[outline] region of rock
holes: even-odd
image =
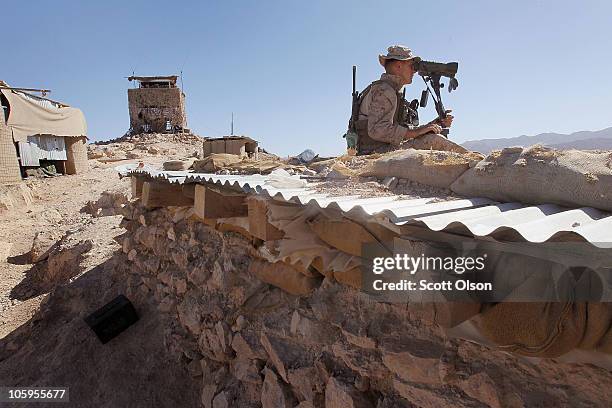
[[[354,381],[354,385],[357,390],[361,392],[365,392],[369,390],[370,384],[369,378],[367,377],[361,376],[357,376]]]
[[[294,407],[295,400],[285,386],[279,382],[278,378],[272,370],[265,368],[264,371],[265,377],[262,388],[261,397],[262,408],[290,408]]]
[[[323,392],[324,386],[324,381],[322,380],[318,371],[315,367],[304,367],[300,368],[289,370],[288,374],[288,378],[294,392],[300,400],[314,401],[316,394]]]
[[[300,319],[300,315],[298,311],[296,309],[292,315],[292,317],[290,325],[290,333],[294,335],[298,333],[298,327]]]
[[[104,152],[100,149],[96,148],[89,148],[87,153],[88,159],[96,159],[101,158],[105,156]]]
[[[391,190],[397,186],[398,182],[398,178],[396,177],[390,176],[392,177],[387,177],[383,180],[382,184],[386,187]]]
[[[259,372],[258,368],[253,361],[249,360],[236,359],[231,361],[230,365],[230,369],[235,378],[243,382],[253,384],[260,385],[262,382]]]
[[[302,174],[306,176],[313,176],[317,174],[314,170],[308,169],[306,169],[302,171]]]
[[[157,155],[161,152],[160,151],[157,147],[152,146],[148,148],[148,153],[152,155]]]
[[[78,243],[68,242],[62,240],[49,251],[46,268],[44,270],[42,278],[42,283],[50,285],[56,285],[67,281],[81,272],[80,265],[83,254],[91,250],[94,244],[92,240],[79,241]]]
[[[127,195],[121,192],[105,191],[101,193],[100,197],[96,202],[88,201],[82,209],[80,210],[95,217],[108,216],[112,216],[122,214],[122,209],[128,201]]]
[[[232,327],[232,331],[237,332],[243,330],[246,325],[246,320],[243,315],[239,315],[236,320],[233,326]]]
[[[131,159],[139,159],[143,157],[142,154],[131,151],[130,151],[126,153],[126,158]]]
[[[169,171],[181,171],[185,170],[191,166],[192,165],[192,161],[175,160],[171,160],[163,163],[163,169]]]
[[[286,367],[296,367],[305,360],[304,352],[300,345],[287,339],[282,338],[269,333],[262,333],[261,338],[261,342],[271,361],[284,381],[288,383],[289,381]]]
[[[59,233],[39,232],[35,235],[30,252],[30,261],[33,263],[37,263],[44,260],[48,258],[50,249],[58,240],[60,238]]]
[[[502,407],[500,401],[496,388],[498,388],[491,378],[484,371],[471,376],[457,384],[467,395],[491,407],[496,408]]]
[[[219,340],[223,352],[227,352],[232,342],[232,335],[230,330],[226,323],[220,320],[215,326],[217,336]]]
[[[433,384],[440,384],[439,365],[439,358],[420,358],[407,352],[394,353],[390,352],[384,352],[383,357],[383,362],[388,369],[394,373],[400,378],[408,382],[426,383]]]
[[[237,358],[246,360],[260,358],[264,357],[253,348],[245,339],[240,333],[236,333],[233,337],[231,345],[232,349],[236,352]]]
[[[355,176],[355,172],[347,167],[341,162],[337,162],[331,166],[330,170],[325,177],[329,179],[336,180],[342,180],[347,179],[353,176]]]
[[[227,354],[222,346],[222,339],[211,329],[206,328],[202,330],[198,340],[198,344],[201,352],[210,358],[216,361],[221,362],[227,362],[230,358],[229,352]]]
[[[334,377],[330,377],[326,385],[325,396],[325,408],[374,408],[374,405],[371,403],[355,389],[351,386],[343,383]]]
[[[229,408],[229,404],[228,397],[227,393],[225,391],[218,394],[215,397],[212,402],[212,408]]]
[[[201,364],[199,360],[192,360],[191,362],[187,364],[187,370],[192,377],[198,377],[203,375]]]
[[[181,295],[187,292],[187,281],[184,279],[180,278],[178,279],[174,279],[173,282],[173,287],[177,295]]]
[[[450,406],[454,406],[457,405],[445,398],[444,394],[431,390],[423,388],[418,388],[409,384],[407,384],[397,380],[393,380],[393,387],[400,396],[409,401],[415,406],[426,408],[434,408]]]
[[[200,335],[201,329],[201,317],[200,308],[196,298],[193,296],[186,296],[182,302],[178,306],[178,315],[180,323],[196,336]]]

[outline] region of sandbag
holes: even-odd
[[[196,172],[214,172],[222,169],[236,163],[243,161],[241,157],[237,155],[220,153],[214,153],[201,160],[196,161],[193,163],[193,167]]]
[[[482,334],[497,345],[501,349],[526,356],[551,358],[558,357],[576,348],[588,350],[598,350],[609,353],[610,326],[612,315],[612,304],[608,303],[562,302],[519,302],[517,303],[499,303],[491,306],[480,314],[476,319],[476,324]]]
[[[193,161],[194,160],[186,160],[188,161],[180,160],[171,160],[163,163],[163,170],[170,171],[182,171],[187,169],[192,165]]]
[[[322,278],[311,278],[306,276],[292,266],[282,262],[271,263],[266,261],[252,260],[249,266],[249,272],[253,274],[258,278],[265,282],[277,287],[293,295],[300,296],[308,295],[310,293],[320,285]]]
[[[422,136],[402,142],[400,146],[401,149],[408,149],[410,148],[418,150],[431,150],[446,151],[462,153],[466,153],[470,151],[439,134],[429,133]]]
[[[451,190],[458,194],[473,197],[484,197],[502,201],[516,201],[537,204],[556,204],[572,207],[588,206],[612,211],[612,152],[571,150],[560,151],[538,145],[527,148],[514,147],[492,152],[488,157],[466,172],[451,185]]]
[[[447,188],[462,174],[483,158],[479,153],[462,153],[443,151],[406,149],[408,150],[399,150],[385,154],[368,165],[361,171],[360,176],[374,176],[382,178],[392,176],[403,178],[423,184],[441,188]]]

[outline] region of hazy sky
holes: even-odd
[[[610,71],[612,64],[612,2],[606,1],[315,1],[108,1],[52,1],[5,2],[2,6],[2,51],[0,78],[14,86],[51,88],[50,97],[83,109],[88,123],[89,135],[92,140],[105,140],[121,136],[129,127],[127,101],[128,75],[169,75],[183,71],[189,126],[203,137],[229,134],[231,111],[235,113],[235,132],[257,138],[266,150],[287,156],[310,148],[324,155],[340,153],[345,147],[343,135],[350,110],[351,65],[358,65],[358,86],[360,90],[382,73],[376,57],[393,43],[408,45],[418,55],[430,60],[459,61],[459,89],[451,94],[444,92],[445,104],[456,113],[451,138],[460,142],[472,139],[528,135],[551,131],[565,133],[580,130],[596,130],[612,125]],[[419,97],[423,81],[416,76],[407,93],[410,98]],[[432,105],[420,114],[423,122],[434,117]]]

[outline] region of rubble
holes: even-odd
[[[103,191],[97,201],[88,201],[82,209],[81,211],[89,214],[95,217],[112,216],[120,214],[123,207],[128,201],[127,195],[121,192],[107,191]]]
[[[141,134],[125,135],[119,138],[103,142],[98,142],[87,145],[89,159],[104,162],[111,162],[132,159],[141,159],[163,155],[168,158],[177,159],[184,159],[192,157],[199,157],[202,153],[202,138],[196,135],[185,133],[170,134],[156,133],[143,133]]]

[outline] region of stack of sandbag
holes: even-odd
[[[193,164],[194,160],[192,159],[190,160],[173,160],[167,161],[163,163],[163,170],[170,171],[183,171],[188,169]]]
[[[481,154],[472,152],[462,153],[445,151],[408,149],[395,151],[383,155],[362,169],[360,173],[361,176],[373,176],[381,178],[393,176],[408,179],[423,184],[447,189],[457,178],[483,158]]]
[[[451,186],[451,190],[461,195],[473,197],[485,197],[502,201],[514,201],[537,204],[550,203],[573,207],[588,206],[612,211],[612,151],[587,151],[571,150],[561,151],[537,145],[528,148],[514,147],[492,152],[487,158],[465,172]]]
[[[402,149],[408,149],[410,148],[418,150],[433,150],[454,152],[461,153],[467,153],[470,151],[439,134],[429,133],[422,136],[404,141],[400,145]]]
[[[193,169],[197,172],[203,172],[207,173],[214,172],[218,171],[237,163],[241,162],[242,158],[238,155],[221,153],[213,153],[204,158],[193,163]]]

